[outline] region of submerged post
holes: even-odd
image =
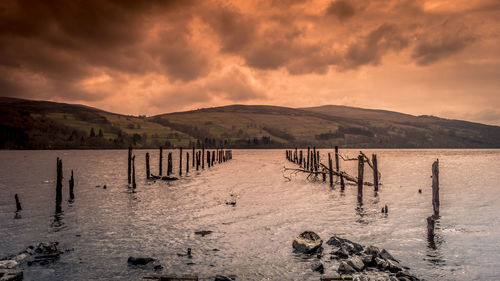
[[[427,217],[427,229],[428,239],[429,241],[433,241],[434,239],[435,221],[435,220],[434,216],[431,216]]]
[[[196,159],[195,154],[195,148],[193,145],[192,152],[192,159],[193,157],[192,162],[192,166],[194,169],[195,165],[195,157]]]
[[[189,172],[189,152],[186,152],[186,176]]]
[[[379,177],[377,161],[377,156],[376,154],[372,154],[373,173],[374,179],[374,191],[376,192],[378,191],[379,183]]]
[[[168,175],[172,174],[172,154],[170,151],[168,154],[168,161],[167,165],[168,163],[167,170],[167,176],[170,176]]]
[[[200,163],[200,158],[199,160],[200,156],[199,158],[200,151],[197,151],[196,154],[196,171],[200,170],[199,169]]]
[[[133,147],[129,146],[128,151],[128,184],[132,183],[131,182],[131,164],[132,152],[132,148]]]
[[[211,158],[212,161],[211,166],[214,166],[215,162],[216,164],[215,159],[215,154],[216,156],[215,151],[216,150],[212,151],[212,160]]]
[[[71,176],[69,182],[69,190],[70,200],[73,200],[74,198],[74,179],[73,170],[71,170]]]
[[[309,166],[310,160],[310,147],[308,147],[307,150],[307,157],[306,166],[306,170],[310,170]]]
[[[136,189],[136,185],[135,168],[135,154],[132,158],[132,188],[135,189]]]
[[[332,164],[331,153],[328,153],[328,157],[329,171],[329,175],[330,187],[333,187],[333,179]]]
[[[364,157],[361,155],[359,155],[358,158],[358,201],[361,201],[363,196],[363,184],[364,166]]]
[[[338,146],[335,146],[335,156],[336,170],[338,176],[339,173],[339,157]]]
[[[146,161],[146,173],[147,179],[150,179],[150,161],[149,163],[150,158],[149,153],[146,153],[146,157],[145,155]]]
[[[315,152],[317,153],[316,160],[316,164],[315,171],[318,171],[320,164],[320,153],[319,151]]]
[[[162,164],[163,160],[162,162],[163,156],[163,149],[164,148],[160,147],[159,163],[159,176],[162,176]]]
[[[59,158],[57,158],[57,171],[56,190],[56,213],[60,213],[62,211],[61,207],[62,197],[62,181],[63,177],[62,172],[62,160]]]
[[[341,191],[344,191],[345,187],[344,178],[342,174],[340,174],[340,181],[341,187]]]
[[[436,218],[439,217],[439,209],[440,205],[439,196],[439,159],[438,159],[433,163],[432,168],[432,199],[434,215]]]
[[[22,209],[20,201],[18,197],[18,196],[17,192],[15,195],[16,207],[16,212],[21,211]]]
[[[202,150],[201,158],[202,164],[201,162],[202,169],[204,169],[205,157],[204,159],[205,155],[205,149],[203,145]]]
[[[313,169],[310,170],[313,171],[311,170],[317,171],[317,160],[316,147],[313,147]]]
[[[180,149],[179,152],[179,176],[182,176],[182,147],[178,148]]]
[[[210,159],[211,161],[210,157],[211,155],[210,151],[207,151],[207,156],[206,154],[207,160],[207,165],[209,169],[211,166],[211,164]]]

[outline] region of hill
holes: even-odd
[[[180,146],[189,147],[195,145],[236,147],[247,148],[272,148],[304,146],[330,147],[334,146],[363,148],[367,147],[380,148],[500,148],[500,127],[430,116],[415,116],[396,112],[331,105],[307,108],[291,108],[275,106],[251,105],[235,105],[164,114],[150,117],[120,115],[81,105],[7,98],[0,98],[0,147],[25,149],[88,148],[124,148],[130,145],[140,148],[150,148]]]

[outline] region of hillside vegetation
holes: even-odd
[[[406,148],[500,148],[500,127],[456,120],[451,120],[428,116],[417,116],[381,110],[373,110],[332,105],[300,109],[272,106],[254,106],[236,105],[165,114],[150,117],[121,115],[107,112],[86,106],[8,98],[0,98],[0,148],[35,149],[78,148],[124,148],[130,145],[140,148],[149,148],[179,146],[189,147],[203,145],[207,147],[221,146],[243,148],[272,148],[304,146],[330,147],[337,145],[343,147]]]

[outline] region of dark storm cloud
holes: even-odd
[[[327,16],[328,15],[334,16],[337,18],[342,21],[350,18],[354,16],[355,12],[355,9],[353,5],[347,0],[337,0],[331,2],[326,11]]]

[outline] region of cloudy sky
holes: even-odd
[[[322,1],[278,0],[246,1],[192,1],[56,0],[50,1],[28,0],[1,0],[0,8],[0,96],[6,96],[86,104],[119,113],[148,115],[230,104],[265,104],[299,107],[333,104],[392,110],[418,115],[428,114],[500,125],[500,0],[494,0],[344,0]]]

